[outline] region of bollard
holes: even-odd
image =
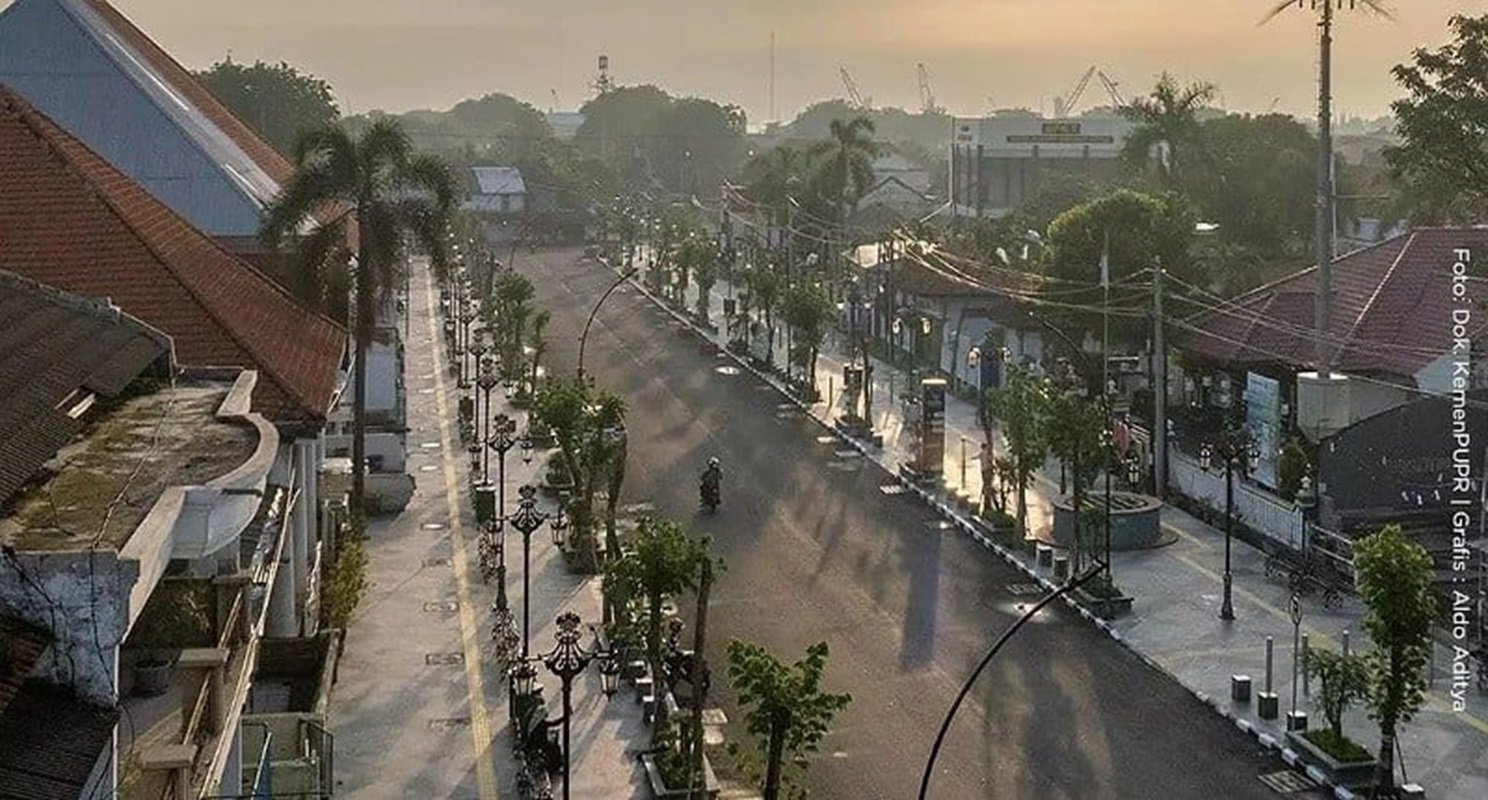
[[[1063,581],[1068,580],[1070,573],[1070,564],[1069,557],[1063,554],[1054,556],[1053,563],[1053,576],[1056,581]]]
[[[1304,695],[1310,697],[1310,679],[1308,667],[1310,652],[1309,634],[1305,633],[1301,635],[1301,667],[1302,689]]]
[[[1251,695],[1252,681],[1251,676],[1237,674],[1231,676],[1231,700],[1238,703],[1248,703]]]
[[[1265,640],[1265,691],[1269,693],[1273,692],[1273,660],[1274,642],[1273,637],[1267,636]]]

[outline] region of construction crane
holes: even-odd
[[[1095,66],[1091,66],[1085,72],[1071,91],[1063,97],[1055,96],[1054,101],[1054,118],[1059,119],[1067,117],[1081,97],[1091,78],[1097,70]]]
[[[930,85],[928,71],[924,63],[917,63],[918,81],[922,114],[932,115],[944,113],[944,109],[937,105]]]
[[[843,65],[840,69],[841,78],[848,93],[851,104],[856,108],[862,110],[869,110],[871,104],[860,93],[855,83],[846,68]]]
[[[1101,82],[1117,110],[1126,107],[1127,103],[1119,91],[1119,84],[1114,81],[1101,70],[1097,69],[1096,74],[1098,78]]]

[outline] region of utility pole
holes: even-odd
[[[1153,390],[1154,406],[1152,439],[1154,443],[1153,474],[1153,495],[1162,500],[1166,494],[1167,458],[1166,359],[1164,339],[1164,323],[1162,302],[1163,282],[1163,269],[1160,256],[1154,258],[1154,340],[1153,367],[1154,383]]]
[[[1317,329],[1316,354],[1319,377],[1326,379],[1331,373],[1332,354],[1327,344],[1331,281],[1333,226],[1331,111],[1331,31],[1333,20],[1333,0],[1325,0],[1321,6],[1320,40],[1317,180],[1315,208],[1315,250],[1317,262],[1317,280],[1314,315]]]

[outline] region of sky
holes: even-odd
[[[916,64],[925,64],[936,101],[957,115],[979,115],[994,107],[1024,106],[1051,113],[1054,96],[1068,94],[1089,66],[1098,66],[1128,96],[1146,93],[1164,69],[1183,80],[1216,83],[1225,109],[1316,114],[1317,13],[1294,4],[1263,26],[1257,24],[1280,0],[736,0],[726,3],[707,0],[257,0],[251,3],[192,0],[113,0],[117,7],[187,67],[202,68],[230,53],[238,61],[283,61],[330,81],[345,113],[449,107],[462,99],[498,90],[546,109],[572,110],[590,96],[598,55],[608,54],[612,79],[621,84],[654,84],[675,95],[695,95],[744,107],[752,127],[772,119],[770,39],[775,36],[773,118],[786,121],[812,101],[847,95],[838,69],[846,68],[862,95],[876,105],[920,106]],[[1453,13],[1483,13],[1481,0],[1380,0],[1395,13],[1393,21],[1360,11],[1341,11],[1335,33],[1335,109],[1340,116],[1379,117],[1400,94],[1388,71],[1419,47],[1434,48],[1448,41],[1447,20]],[[1091,80],[1077,109],[1110,102],[1098,80]]]

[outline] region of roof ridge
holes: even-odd
[[[97,199],[154,258],[235,344],[252,357],[260,371],[268,375],[276,387],[303,409],[322,416],[330,409],[319,410],[295,382],[286,379],[275,359],[267,358],[254,340],[245,336],[223,316],[216,304],[208,301],[193,283],[180,274],[173,259],[166,256],[153,239],[143,233],[116,199],[82,172],[82,168],[60,150],[51,137],[56,136],[97,162],[104,171],[122,180],[124,190],[139,193],[152,207],[157,208],[170,220],[186,229],[189,235],[202,242],[268,287],[286,301],[295,314],[344,330],[334,320],[304,308],[281,286],[252,265],[234,255],[141,187],[100,155],[29,104],[13,90],[0,83],[0,101],[7,99],[19,117],[93,197]]]
[[[174,363],[174,340],[167,334],[104,298],[93,298],[61,289],[0,267],[0,285],[46,297],[49,301],[101,320],[132,326],[141,334],[163,345],[170,352]]]
[[[1405,241],[1371,293],[1369,298],[1360,309],[1349,329],[1348,333],[1343,337],[1334,353],[1333,357],[1336,362],[1343,353],[1355,344],[1358,331],[1364,320],[1386,287],[1395,275],[1411,246],[1416,240],[1417,231],[1413,229],[1404,234]]]

